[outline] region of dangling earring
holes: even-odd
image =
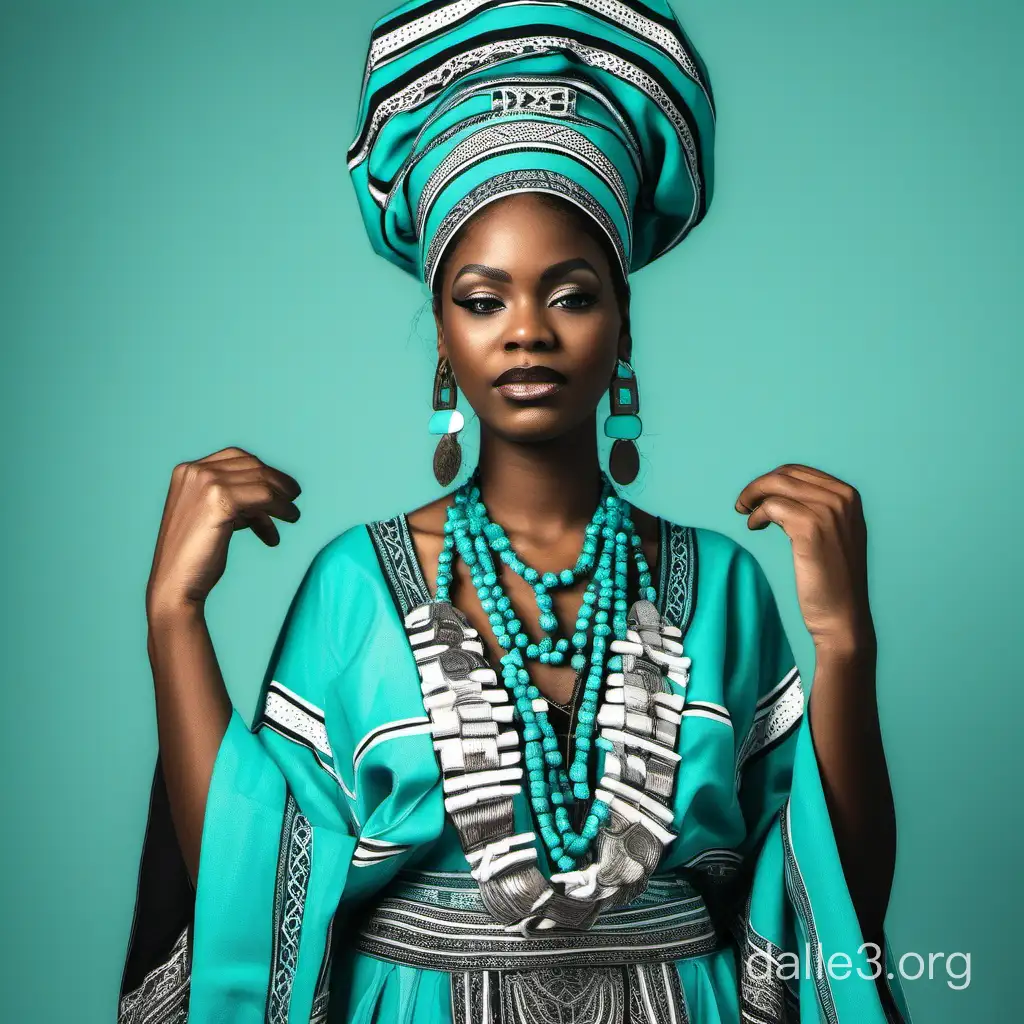
[[[625,485],[631,483],[637,476],[639,469],[639,453],[634,441],[642,433],[642,425],[639,416],[639,396],[636,376],[628,361],[619,359],[609,390],[610,414],[605,422],[604,431],[606,436],[614,439],[609,461],[609,469],[612,477],[617,483]]]
[[[433,414],[430,419],[428,430],[433,435],[441,435],[433,457],[433,470],[436,480],[443,486],[449,485],[459,472],[462,457],[457,435],[464,425],[464,417],[457,407],[457,385],[449,362],[446,357],[439,361],[435,375],[433,390]]]

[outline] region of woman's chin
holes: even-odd
[[[527,414],[525,410],[510,421],[507,417],[497,422],[481,423],[488,431],[500,439],[509,443],[526,444],[537,444],[551,442],[564,437],[580,428],[581,422],[575,418],[570,419],[563,414],[554,414],[554,410],[534,408]]]

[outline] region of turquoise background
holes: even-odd
[[[248,533],[235,537],[227,573],[210,602],[211,629],[232,697],[249,716],[283,614],[306,565],[320,545],[351,524],[417,506],[439,492],[430,472],[431,323],[419,285],[369,252],[345,168],[368,30],[389,3],[4,3],[0,17],[2,402],[5,566],[3,772],[4,1021],[92,1023],[113,1021],[155,750],[154,706],[146,650],[144,587],[173,464],[237,443],[300,480],[302,518],[272,551]],[[779,528],[749,534],[732,503],[747,481],[785,461],[807,462],[857,485],[869,526],[872,600],[880,642],[879,702],[899,818],[899,859],[888,925],[895,951],[972,953],[971,987],[951,992],[939,959],[935,978],[904,983],[917,1022],[1004,1020],[1018,998],[1011,961],[1022,909],[1020,792],[1022,501],[1020,275],[1021,46],[1024,7],[1008,0],[862,0],[854,4],[692,0],[676,7],[710,67],[720,114],[715,198],[708,219],[682,247],[634,277],[636,357],[643,406],[645,475],[632,494],[647,509],[727,533],[749,546],[768,571],[805,675],[813,656],[796,604],[790,546]]]

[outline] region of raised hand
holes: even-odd
[[[735,510],[748,515],[748,529],[761,529],[775,521],[791,540],[800,609],[817,648],[847,650],[873,642],[875,637],[868,598],[866,527],[859,494],[851,485],[817,469],[799,464],[785,464],[752,480],[739,492]]]
[[[268,546],[278,545],[280,537],[272,517],[294,523],[300,514],[294,502],[302,489],[291,476],[262,462],[259,458],[237,447],[229,447],[192,462],[183,462],[174,468],[165,505],[146,595],[148,612],[172,610],[185,606],[201,606],[225,570],[229,542],[235,530],[249,528]]]

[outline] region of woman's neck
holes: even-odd
[[[599,462],[594,418],[590,418],[573,431],[548,441],[529,444],[508,441],[484,430],[481,435],[478,473],[482,498],[493,520],[500,523],[509,534],[527,533],[539,539],[549,531],[554,536],[590,520],[599,499],[601,470]]]

